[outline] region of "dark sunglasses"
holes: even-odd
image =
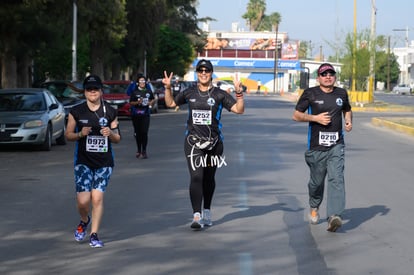
[[[200,69],[196,71],[199,73],[204,73],[202,72],[207,73],[211,73],[211,70],[207,69]]]
[[[335,76],[336,74],[337,73],[330,71],[326,71],[328,72],[324,72],[320,74],[320,76],[325,77],[329,75],[330,76]]]

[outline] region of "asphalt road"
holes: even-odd
[[[339,274],[376,274],[393,275],[413,274],[414,262],[414,239],[411,234],[414,224],[411,204],[414,187],[412,183],[414,146],[413,137],[374,127],[370,122],[375,113],[354,113],[354,130],[346,136],[346,179],[347,203],[343,227],[336,233],[326,232],[325,203],[321,206],[322,222],[311,226],[308,222],[307,186],[308,172],[303,156],[306,146],[307,124],[292,122],[293,104],[275,96],[247,96],[246,101],[246,114],[238,115],[223,112],[223,131],[225,138],[225,165],[218,170],[216,194],[213,203],[213,227],[200,232],[190,231],[191,211],[188,193],[188,175],[183,148],[186,111],[164,111],[152,116],[148,160],[136,160],[131,122],[127,120],[121,120],[122,142],[115,146],[116,167],[105,197],[105,213],[100,235],[105,244],[103,249],[91,249],[87,242],[79,244],[74,241],[73,232],[79,220],[76,212],[72,165],[74,144],[53,147],[52,152],[42,152],[4,148],[0,152],[0,218],[0,274],[239,274],[243,275],[262,274]]]
[[[405,106],[414,106],[414,96],[410,94],[411,95],[403,95],[392,93],[386,93],[378,91],[374,93],[374,100],[377,100],[389,103],[394,104]]]

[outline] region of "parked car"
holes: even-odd
[[[129,102],[130,96],[126,94],[128,88],[132,81],[126,80],[106,80],[102,83],[107,87],[104,87],[103,99],[110,104],[114,108],[118,110],[118,116],[130,116],[130,106]]]
[[[191,87],[196,87],[197,85],[197,81],[181,81],[181,92]]]
[[[219,87],[219,88],[228,92],[229,93],[231,93],[235,91],[235,89],[234,85],[227,82],[223,80],[216,80],[218,81],[213,81],[213,86]]]
[[[147,85],[147,87],[149,87],[153,93],[154,94],[154,98],[155,100],[153,105],[151,109],[151,113],[158,113],[159,108],[158,101],[159,100],[158,93],[155,92],[156,89],[155,88],[151,82],[148,82]]]
[[[164,84],[160,81],[156,80],[158,81],[152,81],[150,82],[153,88],[153,92],[155,96],[156,94],[158,98],[158,106],[163,106],[161,107],[166,108],[165,101],[165,91]]]
[[[67,122],[67,118],[71,108],[77,105],[82,103],[86,100],[84,96],[83,89],[83,82],[74,82],[63,80],[53,80],[55,81],[50,81],[40,84],[40,87],[48,89],[57,99],[57,100],[63,104],[65,111],[65,122]]]
[[[392,90],[392,92],[396,93],[397,94],[411,94],[412,92],[412,91],[411,87],[405,84],[398,84],[400,85],[396,85]]]
[[[241,84],[241,90],[243,93],[247,92],[247,86],[243,84]],[[235,91],[235,86],[233,80],[229,80],[225,79],[227,80],[223,80],[229,84],[234,86],[234,90],[232,91]]]
[[[53,143],[61,145],[67,144],[64,134],[65,130],[65,111],[64,107],[51,92],[43,88],[18,88],[14,89],[0,89],[0,145],[8,144],[28,144],[38,146],[40,150],[50,151]]]

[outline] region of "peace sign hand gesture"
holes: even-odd
[[[172,76],[173,78],[173,73],[172,71],[168,77],[168,75],[166,71],[164,71],[164,79],[163,77],[162,82],[166,87],[170,87],[171,86]]]
[[[171,91],[171,82],[173,74],[173,72],[172,72],[168,75],[166,71],[164,71],[164,77],[162,80],[163,85],[164,83],[165,91],[165,98],[164,96],[166,106],[169,107],[174,107],[176,106],[176,102],[175,104]]]

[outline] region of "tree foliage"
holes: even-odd
[[[184,71],[191,63],[190,57],[194,57],[194,51],[190,52],[187,50],[201,48],[203,34],[197,27],[198,22],[196,8],[197,0],[75,0],[71,1],[49,0],[18,0],[2,2],[0,9],[0,53],[2,69],[2,75],[1,79],[2,87],[31,86],[31,77],[36,81],[43,81],[47,72],[52,78],[65,79],[70,79],[72,71],[72,39],[73,17],[73,2],[77,3],[77,77],[82,78],[88,72],[93,72],[105,78],[121,78],[121,72],[126,72],[132,75],[143,70],[148,67],[148,75],[160,74],[150,70],[159,70],[159,55],[168,56],[163,53],[164,46],[157,43],[164,35],[160,26],[166,25],[173,31],[182,33],[186,39],[176,35],[172,35],[172,39],[179,39],[180,43],[173,41],[167,41],[171,44],[180,44],[181,48],[169,49],[177,53],[173,58],[177,58],[183,69],[175,71]],[[163,64],[175,64],[170,60],[166,60]],[[181,53],[187,56],[177,56]],[[143,66],[147,60],[148,66]]]
[[[188,37],[183,33],[172,29],[166,25],[162,25],[160,29],[160,33],[158,37],[157,44],[163,46],[159,49],[157,57],[154,61],[150,66],[152,74],[151,77],[155,79],[163,77],[163,71],[166,70],[182,77],[186,72],[189,64],[193,61],[194,57],[194,50]]]
[[[246,20],[249,27],[250,31],[254,31],[258,30],[259,27],[265,17],[266,4],[265,0],[250,0],[248,4],[247,5],[247,9],[246,13],[242,15],[242,18]]]
[[[357,33],[357,48],[355,52],[355,64],[356,62],[355,71],[356,79],[352,79],[353,73],[354,54],[353,50],[354,34],[350,33],[346,35],[345,39],[343,52],[345,53],[340,59],[340,61],[343,65],[340,76],[341,80],[351,83],[355,80],[355,88],[358,90],[367,90],[367,83],[369,75],[370,56],[371,54],[368,46],[369,36],[369,32],[367,29]],[[399,66],[396,58],[394,54],[387,55],[386,47],[387,41],[384,36],[378,36],[375,44],[377,47],[375,50],[375,80],[386,83],[388,82],[388,70],[389,72],[390,83],[395,83],[398,81],[399,73]]]

